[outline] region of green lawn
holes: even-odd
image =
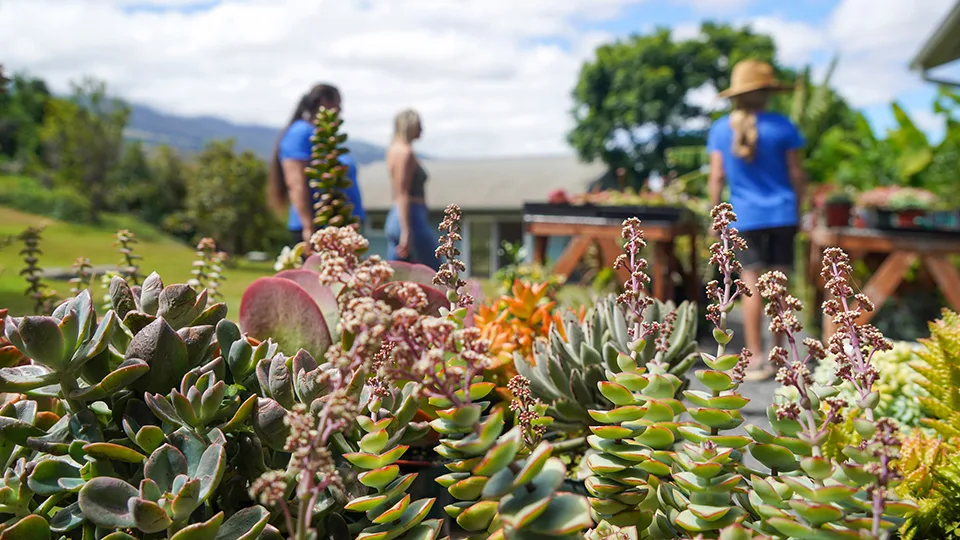
[[[183,283],[190,277],[191,264],[195,257],[193,249],[153,227],[128,216],[105,215],[100,226],[70,224],[0,206],[0,238],[18,234],[29,226],[46,225],[40,247],[43,251],[39,264],[42,268],[69,268],[78,257],[88,257],[94,266],[115,265],[121,258],[113,245],[116,229],[127,229],[136,234],[140,242],[135,249],[143,258],[140,262],[143,275],[157,270],[166,284]],[[32,309],[32,302],[22,294],[27,284],[18,274],[23,265],[19,255],[21,244],[16,242],[0,251],[0,308],[9,308],[12,314],[28,314]],[[235,319],[243,291],[256,278],[273,273],[272,263],[251,263],[244,260],[235,260],[236,266],[225,269],[226,280],[221,289],[230,310],[230,316]],[[48,284],[63,296],[69,293],[70,283],[54,281]],[[95,298],[99,299],[106,291],[97,288]]]

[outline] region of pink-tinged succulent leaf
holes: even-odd
[[[298,284],[308,293],[318,306],[328,324],[328,328],[333,332],[339,319],[339,310],[335,293],[330,288],[320,284],[320,274],[316,271],[302,268],[298,269],[283,270],[273,277],[291,280]]]
[[[419,286],[423,291],[427,298],[427,304],[423,309],[419,310],[422,315],[440,316],[440,308],[449,307],[450,303],[447,299],[444,293],[434,288],[414,282],[411,282]],[[403,308],[403,304],[397,294],[400,284],[399,282],[391,282],[380,287],[374,291],[373,296],[375,299],[384,301],[394,309]]]
[[[331,337],[326,320],[320,308],[307,291],[295,282],[288,279],[272,277],[258,278],[245,291],[241,301],[239,320],[242,331],[259,340],[271,338],[278,343],[281,350],[292,353],[302,348],[308,351],[316,358],[321,358],[331,343]]]
[[[313,254],[308,257],[304,262],[301,268],[304,269],[319,272],[321,265],[321,257],[317,254]]]
[[[122,480],[110,477],[96,477],[87,482],[80,491],[78,498],[79,506],[84,516],[98,526],[111,529],[122,528],[132,528],[137,525],[128,507],[128,500],[139,496],[139,491]]]
[[[394,274],[391,280],[396,282],[403,281],[409,281],[429,286],[434,286],[433,280],[436,274],[434,270],[426,265],[399,261],[390,261],[389,264],[394,270]]]

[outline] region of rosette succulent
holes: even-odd
[[[681,379],[697,359],[697,309],[693,302],[684,302],[677,306],[651,299],[641,316],[641,324],[650,329],[650,335],[639,352],[633,353],[628,332],[635,316],[629,313],[612,298],[604,298],[588,313],[584,324],[572,313],[564,314],[559,328],[551,329],[548,343],[540,342],[535,344],[532,362],[519,355],[515,355],[515,363],[518,373],[530,380],[532,393],[548,405],[547,415],[554,419],[552,427],[558,431],[575,434],[584,432],[593,422],[589,410],[609,410],[615,406],[599,389],[598,384],[606,379],[605,372],[619,373],[623,369],[618,361],[619,355],[631,353],[638,366],[644,366],[657,355],[655,344],[660,335],[659,322],[669,315],[676,318],[671,328],[669,350],[659,354],[667,372]]]

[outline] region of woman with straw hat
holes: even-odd
[[[750,249],[738,255],[744,269],[742,278],[754,292],[759,277],[764,271],[779,270],[789,275],[794,262],[794,238],[797,231],[806,181],[800,151],[804,142],[798,129],[786,116],[765,110],[772,92],[790,89],[776,81],[772,67],[767,63],[755,60],[745,60],[736,64],[732,71],[730,88],[720,93],[720,97],[731,98],[732,113],[717,120],[710,129],[707,146],[710,157],[709,192],[712,204],[719,204],[725,181],[729,186],[731,203],[738,217],[737,226]],[[766,361],[762,341],[762,301],[758,294],[743,299],[744,326],[746,345],[753,354],[747,380],[765,380],[776,372]]]

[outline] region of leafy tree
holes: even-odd
[[[573,116],[577,124],[567,137],[584,160],[601,159],[613,168],[625,167],[633,184],[653,171],[664,171],[668,168],[666,150],[673,147],[702,144],[705,136],[703,129],[710,119],[708,110],[691,102],[688,97],[690,91],[708,85],[722,89],[729,85],[729,71],[733,64],[745,58],[755,58],[770,62],[786,80],[793,80],[795,74],[777,67],[775,60],[775,45],[770,37],[758,34],[749,29],[709,23],[703,23],[700,38],[676,41],[668,29],[660,29],[649,35],[635,35],[626,40],[600,46],[596,52],[596,58],[584,64],[574,94]]]
[[[105,84],[91,79],[87,79],[73,86],[73,95],[68,99],[51,99],[40,134],[49,160],[58,181],[89,194],[95,221],[99,212],[106,209],[109,175],[120,160],[123,148],[123,134],[129,114],[129,107],[121,100],[108,97]]]
[[[151,224],[162,225],[166,216],[184,210],[185,204],[187,177],[186,165],[175,149],[165,145],[158,147],[153,152],[148,152],[140,141],[127,142],[122,156],[117,166],[111,174],[108,203],[111,210],[134,215]]]
[[[196,158],[196,168],[191,176],[187,187],[186,214],[196,236],[213,238],[218,246],[230,253],[240,253],[255,249],[269,249],[278,233],[282,235],[282,227],[268,208],[264,197],[267,179],[266,165],[250,150],[237,155],[233,140],[211,142]]]
[[[17,73],[12,79],[3,79],[0,83],[4,90],[0,94],[0,156],[17,161],[22,169],[39,164],[40,128],[44,120],[46,108],[51,96],[46,84],[42,79],[32,78]]]

